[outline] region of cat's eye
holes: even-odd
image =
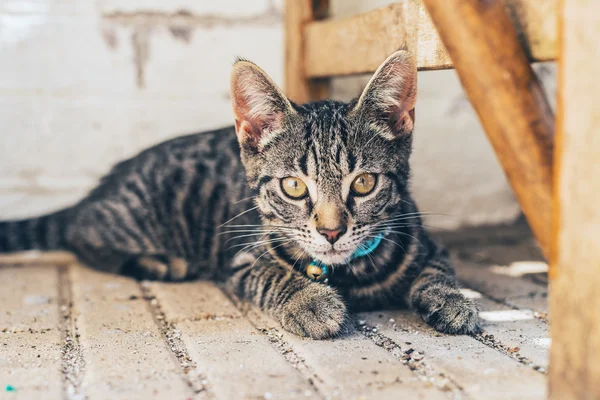
[[[284,193],[289,197],[293,199],[299,199],[303,198],[308,194],[308,190],[306,185],[301,179],[294,177],[287,177],[282,179],[281,180],[281,187]]]
[[[352,193],[356,196],[365,196],[372,192],[375,187],[377,182],[377,178],[375,174],[368,173],[364,173],[357,176],[352,183],[351,188]]]

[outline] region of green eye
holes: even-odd
[[[365,196],[372,192],[375,187],[377,180],[377,178],[375,174],[368,173],[364,173],[357,176],[352,183],[351,188],[352,193],[356,196]]]
[[[282,190],[287,196],[293,199],[300,199],[305,197],[308,193],[307,187],[305,183],[301,179],[294,177],[287,177],[280,180]]]

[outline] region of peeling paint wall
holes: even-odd
[[[283,29],[282,0],[221,0],[217,1],[177,0],[0,0],[0,130],[0,218],[24,216],[53,210],[77,201],[116,162],[148,146],[177,135],[219,127],[233,123],[228,92],[230,66],[235,56],[243,56],[257,62],[280,84],[283,80]],[[519,209],[473,112],[461,89],[453,71],[420,73],[415,143],[413,188],[423,211],[449,214],[430,218],[431,225],[452,228],[462,225],[511,221],[519,215]],[[386,0],[333,0],[333,14],[341,16],[387,4]],[[349,98],[358,94],[367,77],[335,79],[334,98]],[[548,82],[553,82],[553,68],[543,67]]]
[[[30,215],[55,209],[78,201],[116,161],[133,155],[143,148],[177,135],[210,129],[231,124],[232,117],[228,91],[230,69],[235,56],[245,56],[259,63],[280,83],[283,79],[283,34],[281,2],[268,0],[227,0],[211,1],[177,0],[164,1],[152,0],[0,0],[0,131],[0,218]]]

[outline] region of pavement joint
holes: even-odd
[[[186,383],[200,399],[213,399],[215,395],[211,392],[209,382],[206,376],[199,371],[196,363],[190,356],[186,347],[181,338],[181,332],[174,323],[168,322],[158,300],[151,290],[151,287],[141,282],[140,287],[144,299],[146,300],[151,313],[169,348],[179,364],[183,373],[183,377]]]
[[[67,265],[58,267],[59,281],[59,300],[58,304],[61,318],[60,327],[62,334],[62,342],[63,346],[61,352],[62,357],[61,363],[64,382],[63,383],[66,398],[70,400],[77,400],[86,399],[82,386],[82,379],[85,372],[85,363],[80,344],[76,318],[73,305],[72,282],[70,274],[70,266]]]
[[[378,332],[377,328],[368,324],[363,320],[357,320],[355,325],[357,330],[370,339],[378,346],[382,348],[396,358],[402,363],[406,365],[423,381],[431,384],[444,392],[448,393],[450,398],[463,399],[467,397],[461,386],[443,373],[438,371],[426,363],[424,353],[417,350],[412,347],[412,343],[406,343],[401,346],[390,338]]]

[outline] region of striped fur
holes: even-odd
[[[435,328],[448,333],[473,333],[479,330],[476,307],[457,291],[454,271],[444,250],[437,246],[424,232],[419,212],[408,190],[416,76],[413,60],[404,52],[396,52],[383,64],[358,100],[348,103],[329,101],[299,105],[290,102],[260,68],[246,61],[237,62],[232,75],[232,95],[236,126],[182,137],[157,145],[116,166],[86,198],[71,208],[35,219],[0,222],[0,252],[34,249],[68,249],[92,267],[145,279],[178,280],[201,278],[225,280],[230,290],[276,317],[288,331],[318,339],[336,336],[347,327],[348,312],[385,307],[410,306]],[[310,281],[303,272],[314,258],[332,266],[328,285]],[[349,189],[354,178],[365,171],[376,175],[378,181],[373,192],[362,198]],[[307,185],[307,196],[297,201],[286,196],[279,181],[290,176],[299,178]],[[383,241],[371,254],[348,261],[350,255],[372,236],[383,233]],[[344,233],[332,244],[319,231],[334,225],[344,226]]]

